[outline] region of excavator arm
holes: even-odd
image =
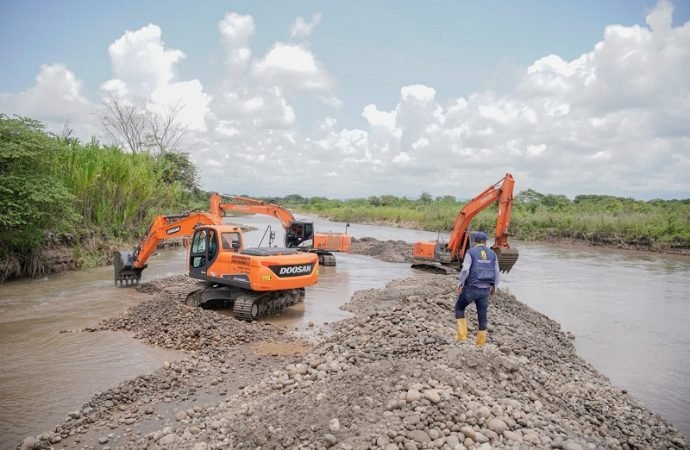
[[[202,225],[223,225],[222,216],[211,213],[199,212],[176,215],[157,216],[146,234],[132,253],[122,252],[115,252],[113,263],[115,272],[115,283],[125,284],[136,283],[140,280],[142,271],[147,267],[146,263],[162,240],[191,236],[195,228]]]
[[[467,249],[467,233],[470,224],[474,217],[493,203],[498,201],[498,212],[496,221],[495,240],[494,247],[509,248],[507,234],[511,216],[514,182],[513,176],[509,172],[505,177],[489,187],[465,205],[456,218],[448,245],[453,259],[459,258]]]
[[[508,229],[510,221],[512,206],[514,183],[513,176],[509,172],[505,177],[490,186],[464,206],[456,218],[450,238],[447,243],[439,242],[416,242],[412,254],[417,261],[412,267],[443,273],[449,273],[445,266],[457,263],[461,264],[470,241],[469,236],[469,227],[475,216],[495,202],[498,202],[498,210],[496,222],[495,241],[492,247],[498,257],[499,267],[502,272],[510,272],[518,257],[518,251],[508,245]]]
[[[293,214],[289,211],[281,206],[254,199],[238,196],[233,197],[234,203],[221,203],[218,194],[214,194],[211,200],[211,213],[220,215],[224,212],[232,211],[268,215],[277,218],[281,223],[285,230],[295,221]]]

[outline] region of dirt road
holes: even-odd
[[[190,358],[167,365],[151,375],[137,378],[98,395],[78,411],[72,411],[56,431],[25,439],[22,448],[80,448],[277,448],[400,449],[551,448],[576,449],[613,448],[688,448],[685,440],[677,430],[620,390],[575,354],[572,341],[555,322],[500,291],[490,304],[489,343],[483,347],[455,341],[453,309],[456,281],[453,277],[441,275],[392,281],[385,289],[358,291],[345,307],[356,316],[334,324],[311,343],[285,329],[264,323],[242,323],[210,311],[182,306],[171,294],[171,287],[190,282],[182,276],[145,285],[152,297],[123,316],[106,320],[96,329],[123,330],[151,344],[188,351]],[[476,329],[475,309],[469,309],[470,330]]]

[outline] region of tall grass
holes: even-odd
[[[75,211],[82,216],[84,228],[95,230],[105,238],[117,238],[132,239],[132,234],[142,234],[155,214],[176,212],[188,205],[189,196],[178,183],[168,184],[162,182],[158,163],[154,157],[146,153],[128,154],[115,147],[103,147],[94,142],[84,145],[73,143],[65,147],[55,161],[56,172],[75,197],[74,206]]]
[[[671,248],[690,249],[690,200],[662,200],[644,201],[606,196],[581,196],[571,200],[561,196],[543,195],[530,191],[538,196],[536,200],[523,200],[519,194],[514,201],[509,232],[514,238],[531,240],[566,238],[613,244],[640,245],[662,250]],[[375,199],[333,200],[297,203],[291,206],[306,212],[312,212],[341,221],[396,224],[433,231],[450,232],[457,215],[465,203],[445,199],[423,202],[404,199],[395,199],[388,205],[377,205]],[[497,207],[493,205],[476,216],[470,228],[491,232],[495,229]]]

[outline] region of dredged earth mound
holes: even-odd
[[[60,446],[77,447],[218,449],[222,448],[311,449],[418,449],[561,448],[570,450],[604,448],[688,448],[683,436],[673,427],[613,385],[575,353],[573,345],[558,324],[500,291],[490,303],[489,343],[482,347],[456,341],[452,308],[455,297],[455,277],[432,275],[393,281],[384,289],[358,291],[344,308],[356,315],[335,324],[310,348],[287,330],[262,323],[246,324],[207,310],[186,308],[154,286],[153,297],[119,318],[103,321],[106,329],[128,329],[148,341],[190,351],[190,357],[170,364],[150,376],[137,378],[98,396],[67,419],[57,432],[24,441],[25,447],[47,445],[50,439]],[[473,308],[468,314],[471,331],[477,327]]]
[[[381,241],[370,237],[364,237],[359,239],[353,237],[351,251],[355,254],[370,256],[388,262],[397,263],[412,262],[413,245],[404,241],[398,240]]]

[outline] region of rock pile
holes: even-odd
[[[387,262],[397,263],[412,262],[412,255],[413,245],[409,243],[400,240],[396,241],[392,240],[384,241],[380,241],[374,238],[368,237],[359,238],[352,238],[352,253],[374,257]]]
[[[517,448],[526,447],[575,449],[614,448],[683,448],[687,445],[678,431],[614,386],[574,353],[573,345],[555,322],[517,302],[514,297],[500,292],[491,303],[491,343],[484,347],[454,341],[452,308],[454,279],[440,276],[422,280],[412,279],[393,282],[385,290],[356,293],[349,308],[361,314],[337,324],[333,333],[298,363],[287,366],[211,410],[203,411],[197,423],[219,425],[195,434],[181,426],[178,446],[192,448],[353,448],[412,449]],[[410,291],[427,291],[425,296]]]
[[[252,382],[242,381],[212,403],[190,405],[187,401],[197,397],[193,391],[221,386],[228,378],[239,377],[237,363],[229,359],[233,350],[248,358],[247,345],[232,346],[240,335],[252,340],[268,334],[273,339],[295,339],[287,333],[262,324],[227,323],[233,319],[207,317],[213,311],[182,311],[174,303],[164,307],[165,292],[158,292],[147,306],[136,307],[125,317],[106,322],[109,329],[131,329],[152,342],[196,350],[192,358],[173,364],[146,380],[128,383],[96,398],[88,408],[111,407],[103,420],[91,415],[92,428],[99,430],[89,440],[84,437],[81,444],[134,448],[220,449],[224,448],[309,449],[383,449],[388,450],[441,449],[542,448],[583,449],[688,448],[680,432],[620,390],[575,354],[573,344],[556,323],[518,302],[514,297],[500,291],[490,303],[489,343],[482,347],[455,341],[453,307],[456,280],[452,277],[437,275],[393,281],[383,290],[358,291],[346,308],[357,315],[333,325],[311,351],[288,361],[266,363]],[[163,398],[177,407],[175,414],[163,415],[144,401]],[[115,422],[129,426],[129,432],[107,434],[104,427]],[[471,331],[477,327],[472,306],[467,317]],[[70,421],[80,420],[88,409],[70,413]],[[147,418],[154,414],[160,419],[153,428]]]

